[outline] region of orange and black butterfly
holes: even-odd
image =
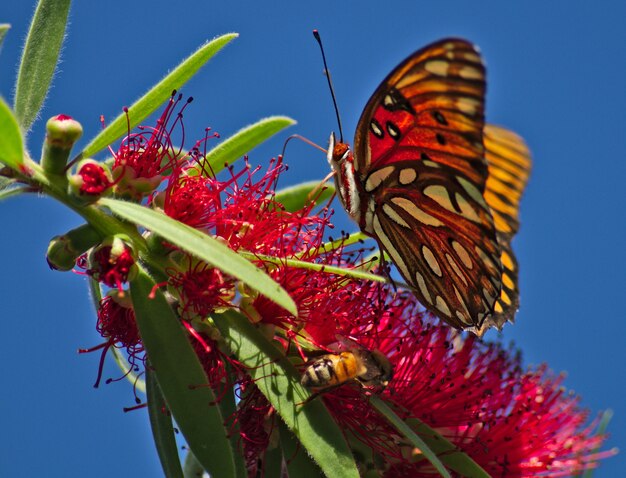
[[[445,38],[412,54],[391,72],[370,98],[359,120],[352,152],[348,145],[331,134],[328,156],[343,205],[364,232],[376,239],[380,247],[387,253],[417,297],[426,308],[451,325],[481,334],[491,326],[500,328],[507,320],[511,322],[518,307],[517,264],[509,244],[518,227],[518,204],[530,171],[530,154],[522,139],[506,129],[484,124],[485,68],[478,50],[466,40]]]

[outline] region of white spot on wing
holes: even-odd
[[[469,181],[461,176],[456,176],[458,181],[471,198],[487,211],[490,211],[482,195],[478,189]]]
[[[399,181],[401,185],[407,185],[411,183],[417,178],[417,174],[414,168],[405,168],[400,171],[399,177]]]
[[[387,204],[383,204],[382,209],[383,211],[391,220],[404,227],[410,229],[410,225],[390,206]]]
[[[470,116],[474,116],[478,111],[479,103],[475,100],[468,98],[463,97],[456,100],[455,104],[458,109],[463,113]]]
[[[464,266],[469,269],[472,269],[473,263],[470,256],[468,252],[460,243],[456,241],[452,241],[452,246],[455,251],[461,260]]]
[[[422,164],[423,164],[426,166],[435,168],[439,168],[441,167],[440,164],[437,163],[431,160],[422,160]]]
[[[467,280],[461,271],[456,261],[451,255],[446,253],[445,255],[448,262],[457,276],[462,280],[466,287],[467,287],[468,283]]]
[[[365,232],[370,234],[374,234],[373,225],[373,220],[376,204],[373,198],[370,197],[367,210],[365,212],[365,216],[364,220],[365,224]]]
[[[420,222],[426,225],[438,227],[445,225],[439,220],[421,209],[411,201],[405,198],[401,197],[395,197],[391,199],[393,203],[400,207]]]
[[[439,60],[430,60],[424,64],[424,69],[433,74],[440,76],[447,76],[448,72],[449,63],[447,61]]]
[[[427,263],[430,268],[438,277],[442,277],[442,273],[441,268],[436,258],[431,250],[427,246],[423,245],[422,248],[422,254]]]
[[[441,296],[437,296],[436,299],[435,307],[444,314],[449,317],[451,316],[451,312],[447,304]]]
[[[383,132],[378,125],[373,119],[370,123],[370,127],[375,136],[379,137],[380,138],[382,137],[384,133]]]
[[[455,195],[455,199],[461,210],[461,214],[468,219],[476,223],[481,223],[480,219],[476,212],[469,202],[463,196],[457,192]]]
[[[480,247],[476,246],[475,249],[477,253],[482,261],[487,267],[492,275],[496,276],[495,275],[498,270],[495,265],[494,263]]]
[[[448,211],[456,213],[456,211],[453,206],[451,202],[449,194],[447,188],[441,185],[431,185],[424,188],[423,193],[427,196],[435,201],[441,206]]]
[[[394,166],[386,166],[371,173],[367,178],[365,186],[366,192],[371,192],[381,185],[383,181],[391,175],[394,170]]]
[[[459,74],[462,78],[470,80],[479,80],[483,78],[483,74],[482,73],[479,69],[469,66],[465,66],[458,71]]]
[[[411,276],[404,260],[387,236],[384,231],[377,216],[375,214],[372,221],[373,232],[378,240],[382,243],[386,252],[391,256],[392,260],[403,276],[407,281]]]
[[[424,278],[420,272],[416,271],[415,274],[415,278],[418,285],[420,291],[426,300],[431,304],[433,303],[432,298],[428,289],[425,282]]]

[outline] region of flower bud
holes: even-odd
[[[74,144],[81,136],[83,131],[81,124],[69,116],[60,114],[49,119],[46,125],[46,137],[44,143],[42,154],[41,164],[44,170],[49,173],[60,175],[64,174],[68,159],[72,148]]]
[[[69,193],[85,202],[93,202],[103,195],[113,184],[111,173],[107,165],[91,159],[87,159],[80,162],[77,167],[77,173],[69,176]]]
[[[106,239],[98,246],[93,248],[89,254],[86,270],[87,274],[91,276],[96,280],[110,287],[115,287],[122,291],[122,284],[134,278],[137,273],[137,266],[135,262],[135,252],[131,246],[129,238],[122,233]]]
[[[47,251],[46,259],[51,269],[63,271],[69,271],[74,267],[78,257],[101,240],[101,236],[89,225],[85,224],[62,235],[56,236],[51,240]]]

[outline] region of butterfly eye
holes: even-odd
[[[349,155],[349,146],[345,143],[336,143],[333,149],[332,156],[333,161],[339,163],[346,160]]]

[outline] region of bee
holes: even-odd
[[[336,354],[327,354],[320,357],[307,367],[302,376],[301,383],[304,387],[320,390],[333,388],[354,379],[364,386],[386,387],[393,377],[393,367],[388,358],[378,350],[369,350],[353,342],[349,348]]]

